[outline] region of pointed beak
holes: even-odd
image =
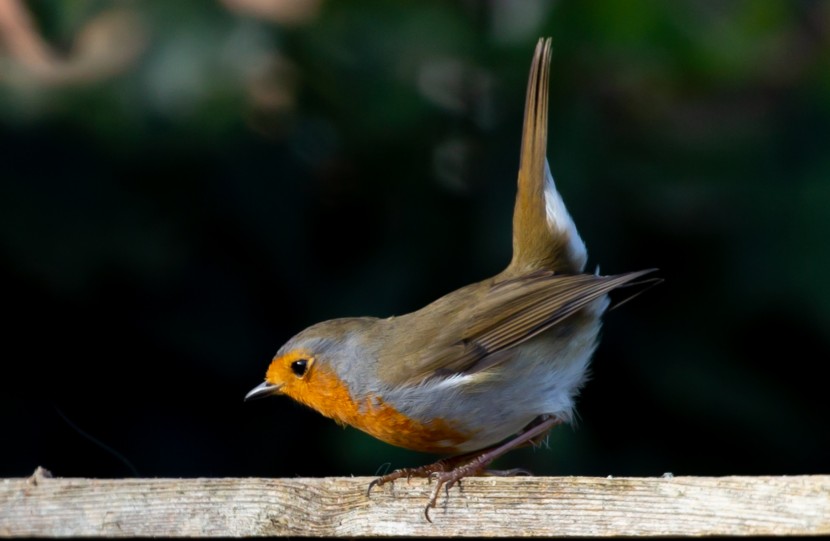
[[[272,395],[280,393],[281,386],[272,384],[267,382],[264,382],[259,385],[246,394],[244,401],[261,398]]]

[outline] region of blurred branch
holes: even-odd
[[[121,72],[132,64],[146,46],[145,34],[138,16],[130,10],[120,8],[107,11],[90,20],[78,33],[71,51],[63,58],[56,54],[37,29],[29,11],[20,0],[3,0],[0,4],[0,41],[4,44],[16,70],[11,73],[19,79],[32,80],[37,83],[56,86],[91,82],[110,77]]]
[[[48,45],[37,32],[29,12],[18,0],[8,0],[0,3],[0,36],[12,57],[25,66],[36,76],[43,77],[48,77],[57,61]]]

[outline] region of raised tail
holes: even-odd
[[[530,71],[525,108],[517,195],[514,213],[513,234],[513,256],[505,275],[522,275],[542,268],[564,274],[574,274],[583,271],[587,257],[586,248],[555,186],[546,157],[548,121],[548,102],[551,44],[551,38],[543,38],[537,44]]]

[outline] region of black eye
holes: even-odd
[[[307,370],[308,366],[308,359],[300,359],[291,363],[291,369],[294,374],[298,377],[304,376]]]

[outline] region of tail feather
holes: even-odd
[[[548,121],[548,104],[551,39],[539,39],[534,55],[529,78],[526,100],[516,203],[514,213],[513,236],[513,258],[507,270],[508,274],[522,274],[544,268],[560,273],[578,273],[583,270],[587,257],[586,248],[557,190],[546,158]]]

